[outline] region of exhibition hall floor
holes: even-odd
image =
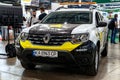
[[[116,44],[113,44],[109,43],[108,56],[104,58],[101,59],[100,64],[99,71],[97,75],[95,76],[88,76],[84,74],[80,73],[79,72],[79,71],[73,68],[68,68],[56,66],[45,65],[43,66],[38,66],[36,70],[25,70],[21,65],[18,59],[16,58],[7,58],[6,56],[0,55],[0,80],[120,80],[120,43]],[[4,49],[6,44],[8,43],[4,41],[0,41],[0,53],[2,54],[6,54]]]

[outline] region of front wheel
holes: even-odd
[[[108,53],[108,42],[107,44],[106,42],[105,47],[101,54],[102,57],[106,57]]]
[[[97,46],[96,49],[94,56],[94,59],[92,64],[87,66],[86,69],[87,75],[94,76],[97,74],[99,66],[99,52]]]

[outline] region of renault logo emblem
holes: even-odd
[[[50,39],[50,34],[46,34],[43,38],[43,40],[45,44],[49,43]]]

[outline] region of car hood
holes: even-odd
[[[59,33],[60,34],[64,34],[71,33],[74,28],[80,25],[81,24],[40,24],[40,25],[33,27],[29,30],[29,33],[44,34],[48,33],[52,34],[56,34]]]
[[[35,34],[48,34],[46,33],[54,34],[58,34],[56,33],[63,34],[70,34],[83,33],[87,31],[88,33],[88,30],[91,30],[89,29],[93,27],[90,27],[90,24],[37,24],[35,25],[30,27],[23,30],[23,32],[25,32]]]

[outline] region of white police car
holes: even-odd
[[[96,75],[98,71],[99,65],[100,56],[104,56],[103,57],[107,56],[107,32],[108,30],[106,26],[107,26],[107,24],[103,17],[99,12],[98,10],[82,9],[60,9],[47,15],[40,23],[30,27],[23,30],[17,39],[15,44],[18,58],[21,62],[22,66],[27,69],[31,69],[35,68],[36,65],[43,64],[55,64],[68,65],[72,66],[74,65],[81,66],[85,68],[88,75]]]

